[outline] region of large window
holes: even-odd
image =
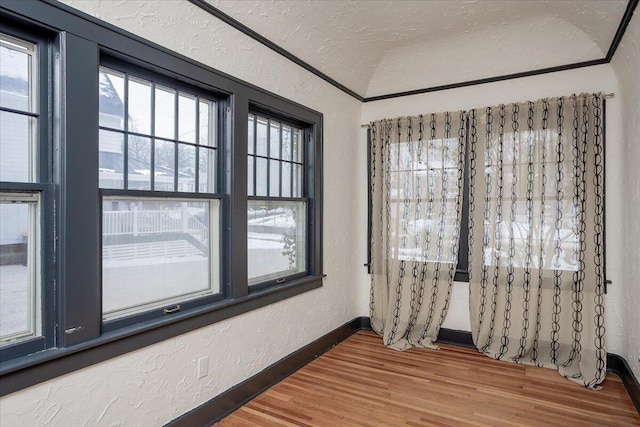
[[[48,379],[314,289],[322,286],[322,114],[230,77],[136,37],[76,15],[54,2],[1,2],[0,7],[0,317],[0,396]]]
[[[172,314],[181,310],[185,302],[220,292],[219,259],[220,199],[216,194],[217,104],[209,94],[159,76],[123,65],[112,67],[101,66],[99,73],[99,172],[100,188],[108,190],[102,200],[102,304],[103,320],[107,321],[159,309],[165,314]]]
[[[0,351],[9,355],[45,348],[50,326],[46,320],[46,308],[43,304],[44,251],[43,238],[51,232],[51,228],[43,229],[43,217],[50,214],[50,207],[44,206],[43,200],[49,200],[51,191],[46,134],[48,96],[46,88],[40,83],[47,78],[48,68],[42,57],[48,55],[44,41],[27,33],[17,31],[12,34],[0,33]]]
[[[248,209],[248,276],[250,285],[273,280],[284,282],[288,277],[306,273],[306,260],[307,200],[304,196],[304,131],[299,127],[274,119],[251,113],[248,120],[248,192],[249,196]]]

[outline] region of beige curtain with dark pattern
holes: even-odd
[[[384,344],[399,351],[414,346],[434,348],[438,333],[447,312],[457,261],[460,224],[465,146],[465,113],[453,112],[378,121],[370,124],[371,260],[371,289],[370,312],[373,329],[384,336]]]
[[[473,340],[480,351],[493,358],[515,362],[557,368],[562,375],[584,386],[595,388],[603,381],[606,371],[606,354],[604,338],[604,264],[603,243],[604,173],[602,96],[597,94],[575,96],[499,106],[469,112],[469,175],[470,179],[469,216],[470,309]]]

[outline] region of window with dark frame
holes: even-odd
[[[322,114],[219,72],[94,19],[75,15],[63,6],[42,2],[13,2],[0,4],[0,167],[0,214],[11,219],[12,242],[0,240],[0,396],[90,365],[305,292],[322,286]],[[247,113],[267,139],[261,139],[247,127]],[[19,287],[19,300],[9,302],[3,295]],[[7,267],[18,270],[12,283],[7,282]],[[12,61],[21,63],[21,72],[8,68]],[[257,173],[267,179],[255,185]],[[262,264],[263,271],[251,269]]]
[[[305,276],[307,267],[306,256],[307,248],[307,199],[304,192],[304,129],[297,125],[259,113],[251,112],[248,117],[248,172],[247,183],[249,199],[248,204],[248,284],[253,285],[273,281],[280,283],[292,278]]]
[[[102,197],[102,321],[118,319],[162,308],[162,314],[172,314],[181,310],[184,302],[221,293],[219,267],[220,196],[216,195],[217,151],[218,146],[216,130],[217,104],[212,96],[192,87],[107,59],[99,72],[99,184],[101,189],[111,189]]]
[[[45,302],[51,297],[51,290],[45,285],[49,277],[50,268],[52,228],[48,219],[52,216],[51,162],[47,135],[49,127],[47,113],[49,102],[49,92],[46,84],[50,70],[47,60],[49,48],[48,39],[16,28],[0,30],[0,216],[1,220],[0,233],[0,355],[10,357],[21,354],[45,349],[53,344],[51,309]]]

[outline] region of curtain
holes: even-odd
[[[481,352],[496,359],[555,368],[569,379],[590,388],[598,388],[606,374],[606,356],[604,332],[603,183],[604,176],[602,95],[593,94],[498,106],[469,112],[469,257],[471,326],[474,343]]]
[[[371,278],[370,315],[373,329],[382,335],[386,346],[399,350],[415,346],[435,348],[434,342],[447,312],[457,262],[465,152],[466,118],[464,112],[444,113],[372,122],[369,127],[370,134],[371,258],[370,262]]]

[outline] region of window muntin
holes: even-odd
[[[101,188],[130,190],[134,189],[173,192],[216,193],[216,174],[217,148],[215,134],[216,102],[211,99],[159,84],[154,81],[101,66],[100,73],[99,142],[100,146],[99,175]]]
[[[0,33],[0,181],[11,182],[37,182],[37,121],[38,115],[37,102],[38,98],[37,87],[37,45]]]
[[[269,197],[282,197],[303,198],[303,172],[304,168],[303,155],[303,129],[280,121],[255,114],[249,114],[248,123],[248,196]]]
[[[219,229],[220,204],[218,199],[135,198],[114,196],[103,198],[102,245],[103,320],[109,320],[220,292],[219,277]]]
[[[0,262],[0,347],[42,335],[40,269],[40,218],[41,212],[40,195],[36,193],[0,192]]]
[[[273,281],[282,281],[287,277],[302,274],[307,271],[307,200],[304,196],[303,172],[305,167],[303,153],[303,129],[299,127],[271,117],[264,116],[258,113],[250,113],[248,117],[248,181],[247,188],[249,197],[248,206],[248,279],[249,285]]]

